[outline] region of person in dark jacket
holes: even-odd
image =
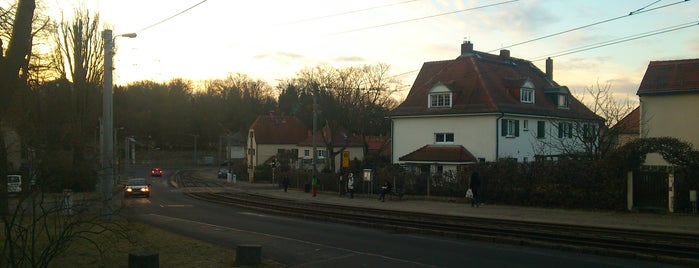
[[[478,207],[479,205],[478,201],[479,195],[479,189],[481,182],[480,178],[479,173],[474,171],[471,176],[469,187],[473,194],[473,198],[472,196],[471,201],[472,207]]]
[[[385,201],[385,197],[386,195],[391,193],[392,189],[392,187],[388,180],[385,180],[384,184],[382,185],[380,194],[379,199],[382,203],[383,202]]]

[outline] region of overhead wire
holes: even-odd
[[[532,39],[504,46],[498,49],[494,49],[486,52],[494,52],[504,48],[509,48],[520,45],[540,40],[567,33],[575,31],[597,25],[620,19],[628,17],[634,15],[648,12],[679,4],[684,3],[690,0],[683,0],[678,2],[668,4],[650,9],[645,9],[648,7],[658,2],[658,1],[652,4],[631,12],[629,14],[608,19],[578,27],[563,31],[555,33]]]
[[[155,23],[145,27],[135,32],[137,33],[142,32],[149,29],[161,24],[178,16],[181,15],[186,12],[191,10],[196,7],[208,1],[209,0],[203,0],[173,15]]]
[[[341,16],[368,11],[388,7],[406,4],[422,0],[409,0],[400,2],[387,4],[383,5],[364,8],[348,11],[315,17],[288,22],[282,23],[275,25],[276,26],[290,25],[302,23],[312,21],[324,19]]]
[[[330,36],[343,34],[347,33],[360,31],[377,28],[399,24],[421,20],[443,16],[481,9],[489,7],[501,5],[518,1],[520,0],[510,0],[481,6],[453,11],[427,16],[399,21],[377,25],[349,30],[328,34],[323,36]]]
[[[664,28],[637,34],[627,36],[611,40],[596,43],[584,46],[566,50],[561,51],[543,56],[537,57],[529,61],[538,61],[543,60],[549,57],[557,57],[571,54],[607,46],[630,41],[639,39],[660,34],[666,33],[683,29],[699,25],[699,21],[694,21]]]

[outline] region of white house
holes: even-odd
[[[497,55],[474,51],[472,42],[464,42],[461,47],[461,54],[457,59],[424,63],[405,101],[389,114],[392,124],[392,162],[426,172],[442,172],[457,169],[461,166],[479,161],[495,161],[507,159],[525,162],[540,158],[555,158],[565,154],[584,151],[584,141],[594,142],[601,119],[571,95],[567,87],[557,84],[552,78],[552,61],[547,59],[547,73],[543,72],[529,61],[510,57],[509,50],[503,50]]]

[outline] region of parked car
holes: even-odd
[[[138,195],[143,196],[147,198],[150,196],[150,184],[147,183],[145,178],[131,178],[127,183],[124,188],[124,197],[129,197]]]
[[[218,176],[217,177],[219,178],[226,179],[229,172],[228,168],[220,168],[218,172]]]
[[[151,170],[151,176],[156,177],[161,177],[163,175],[164,171],[160,168],[156,167]]]

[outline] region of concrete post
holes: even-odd
[[[630,211],[633,209],[633,193],[633,171],[628,171],[627,174],[627,210]]]

